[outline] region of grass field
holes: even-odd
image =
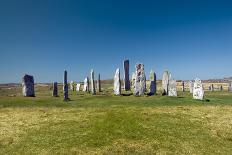
[[[113,96],[107,86],[102,86],[106,89],[101,93],[94,96],[87,93],[79,92],[70,92],[71,101],[63,103],[62,92],[58,92],[61,96],[57,98],[51,97],[51,87],[36,87],[36,97],[33,98],[21,97],[21,87],[16,87],[9,89],[0,89],[0,154],[147,154],[232,154],[232,94],[225,92],[206,92],[206,100],[202,101],[193,100],[191,95],[187,92],[178,92],[177,98],[158,95],[149,97],[119,96]]]

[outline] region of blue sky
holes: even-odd
[[[169,70],[175,79],[192,79],[198,76],[200,79],[219,78],[232,76],[232,2],[220,0],[147,0],[140,1],[133,0],[63,0],[0,0],[0,83],[15,82],[20,82],[22,76],[26,73],[34,75],[36,82],[51,82],[56,81],[61,82],[63,77],[63,70],[68,69],[68,80],[81,81],[89,74],[92,67],[96,73],[100,73],[103,79],[113,78],[114,72],[118,66],[122,71],[122,63],[124,59],[130,59],[130,72],[134,71],[134,65],[138,62],[144,63],[147,76],[152,68],[160,79],[164,70]]]

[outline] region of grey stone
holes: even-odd
[[[54,82],[53,85],[53,91],[52,96],[54,97],[58,97],[58,86],[57,82]]]
[[[193,81],[189,81],[189,90],[192,95],[193,92],[194,82]]]
[[[177,95],[176,82],[176,80],[171,79],[170,81],[169,79],[168,90],[168,96],[171,96],[176,97]]]
[[[185,92],[185,83],[186,82],[182,81],[182,86],[181,84],[182,88],[182,92]]]
[[[204,99],[204,92],[202,83],[200,79],[196,78],[194,83],[193,94],[193,99],[202,100]]]
[[[154,71],[152,69],[150,72],[150,82],[149,80],[150,85],[149,90],[149,94],[147,95],[152,95],[156,94],[156,88],[157,90],[156,85],[156,75]]]
[[[220,91],[223,91],[223,87],[222,84],[219,88]]]
[[[70,83],[70,88],[73,92],[74,90],[74,82],[72,80]]]
[[[101,85],[100,74],[98,74],[97,86],[98,92],[101,92]]]
[[[166,70],[163,74],[162,81],[162,95],[168,95],[168,89],[169,85],[170,73],[167,71]]]
[[[25,74],[22,79],[22,90],[23,96],[28,97],[35,97],[34,84],[34,80],[33,76]]]
[[[214,85],[212,83],[210,87],[212,88],[209,90],[214,91]]]
[[[77,92],[80,91],[81,85],[82,84],[78,83],[76,85],[76,90]]]
[[[231,92],[232,92],[232,82],[230,82],[228,87],[228,91]]]
[[[129,73],[129,60],[125,60],[123,63],[124,69],[124,87],[125,91],[129,91],[130,90],[130,86]]]
[[[94,71],[92,68],[91,72],[91,76],[90,74],[91,78],[90,80],[91,84],[91,92],[94,96],[96,93],[95,84],[94,75]]]
[[[135,86],[135,80],[136,76],[134,72],[132,72],[132,79],[131,80],[132,90],[134,90]]]
[[[140,96],[145,94],[146,86],[146,79],[144,69],[144,65],[142,63],[138,63],[137,65],[136,63],[135,70],[136,68],[135,75],[135,82],[134,95],[136,96]]]
[[[84,92],[89,92],[89,78],[87,76],[84,80],[84,84],[83,89]]]
[[[114,76],[114,94],[117,95],[121,95],[121,85],[120,74],[120,70],[121,69],[117,68]]]
[[[67,72],[65,69],[64,73],[63,86],[64,97],[64,101],[68,101],[69,100],[68,93],[68,87],[67,76]]]

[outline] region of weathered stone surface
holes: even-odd
[[[169,85],[170,73],[167,71],[166,70],[163,74],[162,81],[162,95],[168,95],[168,89]]]
[[[83,89],[84,92],[89,92],[89,78],[87,76],[84,80],[84,84]]]
[[[68,93],[68,87],[67,76],[67,72],[65,69],[64,74],[63,85],[64,99],[65,101],[69,100]]]
[[[223,87],[222,84],[219,88],[220,91],[223,91]]]
[[[181,86],[182,92],[185,92],[185,83],[186,82],[182,81],[182,86],[181,84],[182,88]]]
[[[147,95],[152,95],[156,94],[156,75],[154,71],[152,69],[150,72],[150,82],[149,80],[150,85],[149,90],[149,94]]]
[[[100,74],[98,74],[97,86],[98,92],[101,92],[101,85]]]
[[[121,69],[117,68],[114,76],[114,94],[117,95],[121,95],[121,85],[120,74],[120,70]]]
[[[193,81],[189,81],[189,89],[190,93],[193,93],[194,82]]]
[[[132,90],[134,90],[135,86],[135,80],[136,76],[134,72],[132,72],[132,79],[131,80]]]
[[[70,88],[73,92],[74,90],[74,82],[72,81],[70,81]]]
[[[94,96],[96,93],[95,84],[94,75],[94,71],[92,68],[91,72],[91,76],[90,74],[91,78],[90,80],[91,82],[91,92]]]
[[[53,85],[53,91],[52,96],[54,97],[58,97],[58,86],[57,82],[54,82]]]
[[[76,91],[80,91],[81,85],[82,84],[78,83],[76,85]]]
[[[193,99],[203,100],[204,98],[204,92],[202,83],[200,79],[196,78],[194,83],[193,92]]]
[[[35,97],[34,84],[34,80],[33,76],[25,74],[22,79],[22,90],[23,96],[28,97]]]
[[[168,90],[168,96],[172,96],[176,97],[177,95],[176,82],[176,80],[171,79],[170,81],[169,79]]]
[[[136,67],[135,78],[135,82],[134,95],[136,96],[140,96],[145,94],[146,86],[146,81],[144,69],[144,65],[141,63],[137,64],[136,63],[135,69]]]
[[[123,63],[124,69],[124,87],[125,91],[129,91],[130,90],[130,86],[129,73],[129,60],[125,60]]]

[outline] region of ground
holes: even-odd
[[[231,154],[232,150],[232,94],[225,91],[206,92],[206,99],[202,101],[193,100],[191,96],[188,92],[178,92],[178,98],[172,97],[161,96],[159,91],[156,96],[134,97],[128,93],[123,96],[113,96],[109,87],[102,92],[94,96],[87,93],[79,92],[70,92],[70,102],[63,102],[62,97],[62,91],[59,92],[60,97],[56,98],[51,97],[51,86],[36,86],[36,97],[21,97],[21,87],[0,88],[0,154],[104,154],[188,154]]]

